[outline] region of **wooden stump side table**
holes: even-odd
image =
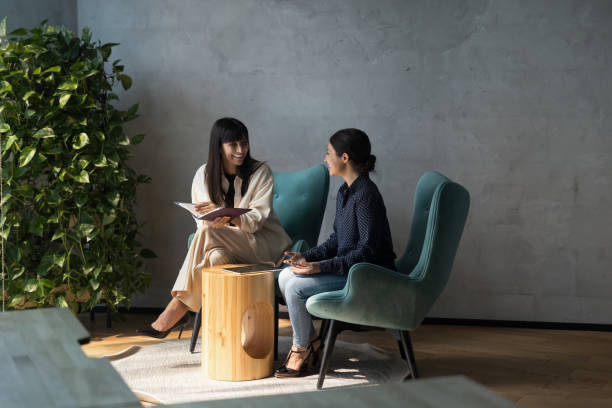
[[[242,381],[263,378],[272,375],[274,351],[274,291],[275,280],[273,271],[238,273],[223,271],[223,267],[237,265],[224,265],[202,269],[202,368],[204,375],[215,380]]]

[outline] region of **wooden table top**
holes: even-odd
[[[227,264],[223,265],[219,265],[204,267],[201,270],[202,273],[226,274],[229,276],[237,276],[237,277],[245,275],[262,274],[271,273],[275,272],[272,270],[267,270],[263,269],[250,272],[246,272],[236,273],[238,272],[225,271],[224,268],[237,267],[246,267],[254,265],[252,264]],[[268,268],[274,268],[269,266]]]
[[[107,360],[87,358],[79,346],[89,341],[89,334],[70,310],[50,308],[0,313],[0,407],[14,408],[71,407],[92,408],[138,408],[142,405]],[[423,408],[428,407],[482,407],[501,408],[516,406],[479,384],[463,376],[435,378],[347,389],[332,389],[302,393],[169,405],[170,408],[241,408],[247,406],[255,408],[294,408],[324,406],[359,408],[390,406]]]
[[[174,408],[284,408],[288,407],[295,408],[329,407],[340,408],[402,407],[419,408],[504,408],[517,407],[514,403],[503,398],[479,384],[463,376],[451,376],[396,383],[350,388],[331,389],[311,392],[226,400],[220,400],[171,405]]]
[[[6,312],[0,313],[0,407],[31,407],[36,408],[71,407],[96,408],[100,407],[119,408],[141,407],[138,398],[132,393],[119,375],[107,360],[88,358],[82,351],[80,345],[89,342],[90,335],[69,309],[48,308]]]

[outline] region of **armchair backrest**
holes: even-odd
[[[440,295],[449,278],[455,256],[465,224],[470,204],[469,192],[463,187],[437,172],[431,171],[422,175],[418,182],[414,199],[413,215],[409,241],[405,253],[397,262],[398,270],[404,273],[408,273],[412,279],[421,280],[427,290],[426,296],[434,300]]]
[[[295,172],[287,173],[274,172],[273,208],[287,234],[296,242],[302,239],[306,241],[311,248],[317,244],[326,205],[329,188],[329,173],[325,165],[321,164],[311,168]]]

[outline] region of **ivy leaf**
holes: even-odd
[[[89,175],[87,171],[83,170],[78,174],[78,175],[73,177],[75,181],[79,182],[80,183],[90,183]]]
[[[122,136],[119,140],[118,138],[118,144],[124,146],[126,146],[130,144],[130,141],[126,134],[122,134]]]
[[[115,192],[107,195],[107,198],[111,205],[115,207],[119,204],[120,199],[120,195],[119,192]]]
[[[78,84],[77,82],[72,80],[68,80],[60,85],[57,89],[60,90],[67,91],[76,90],[78,86]]]
[[[27,92],[26,92],[22,98],[25,102],[26,101],[32,96],[36,94],[36,92],[34,91],[29,91]]]
[[[22,266],[21,266],[16,269],[11,276],[11,280],[15,280],[21,277],[25,272],[25,268]]]
[[[18,295],[14,296],[8,306],[9,308],[12,307],[13,307],[21,303],[21,301],[24,299],[24,295]]]
[[[65,260],[65,256],[63,255],[53,254],[53,264],[59,266],[60,268],[63,267]]]
[[[77,150],[82,148],[88,144],[89,142],[89,138],[87,134],[85,133],[81,133],[78,135],[78,139],[76,143],[73,143],[72,147]]]
[[[71,96],[71,94],[62,94],[59,99],[59,104],[60,108],[62,108],[66,105],[69,100]]]
[[[131,140],[131,144],[133,145],[138,144],[142,142],[145,136],[144,134],[138,134],[134,136],[133,136]]]
[[[55,300],[55,307],[60,308],[67,308],[69,307],[67,302],[66,301],[64,296],[58,296]]]
[[[45,222],[45,218],[40,216],[31,220],[27,231],[37,236],[42,237],[43,233],[43,226]]]
[[[61,71],[61,67],[59,66],[54,66],[49,68],[42,72],[45,73],[60,73]]]
[[[148,249],[144,248],[146,249],[142,249],[140,253],[140,256],[147,259],[156,258],[157,258],[157,256],[152,250]]]
[[[48,127],[46,127],[41,129],[34,133],[33,137],[36,138],[50,138],[55,137],[55,135],[53,129]]]
[[[61,231],[56,231],[51,239],[51,241],[55,241],[57,239],[61,238],[65,236],[65,232]]]
[[[0,93],[4,93],[11,92],[11,94],[13,89],[12,86],[9,82],[5,81],[1,81],[0,84]]]
[[[112,50],[111,49],[111,48],[120,44],[116,43],[106,43],[99,47],[100,52],[102,56],[104,59],[105,61],[110,55]]]
[[[46,288],[52,288],[56,287],[56,285],[52,280],[43,278],[39,280],[41,285],[42,286]]]
[[[105,214],[104,214],[102,223],[103,225],[107,225],[111,223],[116,219],[116,215],[113,213],[109,215]]]
[[[38,284],[37,280],[33,279],[29,279],[25,285],[24,287],[24,291],[28,293],[30,293],[34,292],[38,288]]]
[[[94,234],[93,233],[95,229],[95,226],[91,224],[85,223],[79,223],[77,228],[77,232],[80,236],[84,237],[88,240],[92,238]]]
[[[19,163],[19,167],[23,167],[25,166],[32,160],[36,153],[36,148],[29,146],[23,149],[20,155]]]
[[[0,133],[4,133],[8,132],[11,129],[9,124],[7,123],[0,123]]]
[[[89,283],[94,291],[97,290],[100,284],[100,282],[94,279],[90,279]]]
[[[124,89],[124,90],[128,90],[132,85],[132,79],[128,75],[122,74],[118,76],[120,80]]]
[[[146,184],[151,183],[152,180],[151,177],[150,177],[146,175],[139,175],[137,178],[137,182],[139,183]]]
[[[94,166],[99,167],[107,167],[108,164],[106,158],[102,153],[94,163]]]
[[[9,33],[8,36],[22,36],[27,34],[27,30],[23,28],[19,28]]]

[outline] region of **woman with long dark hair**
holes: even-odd
[[[196,210],[202,214],[220,207],[250,208],[252,210],[231,220],[227,217],[220,217],[212,221],[196,220],[197,230],[171,293],[173,298],[164,311],[150,326],[139,331],[153,337],[164,338],[172,328],[186,323],[185,315],[188,310],[197,311],[201,308],[201,269],[208,266],[235,263],[260,263],[272,266],[280,264],[284,252],[291,244],[291,240],[282,227],[272,208],[273,174],[267,165],[251,157],[248,130],[242,122],[233,118],[223,118],[216,121],[211,129],[208,162],[197,169],[192,186],[192,202],[197,203]]]
[[[369,178],[369,172],[374,169],[376,158],[371,152],[371,146],[367,134],[357,129],[344,129],[337,132],[330,138],[325,159],[330,175],[342,177],[345,182],[338,190],[333,234],[322,244],[303,253],[286,252],[290,258],[285,261],[290,266],[282,270],[279,279],[279,286],[286,301],[293,330],[293,345],[284,363],[275,373],[276,377],[293,377],[301,375],[318,360],[322,340],[315,335],[312,319],[306,308],[306,302],[309,297],[318,293],[342,289],[347,281],[347,275],[351,266],[359,262],[368,262],[395,270],[393,250],[389,225],[383,200],[378,188]]]

